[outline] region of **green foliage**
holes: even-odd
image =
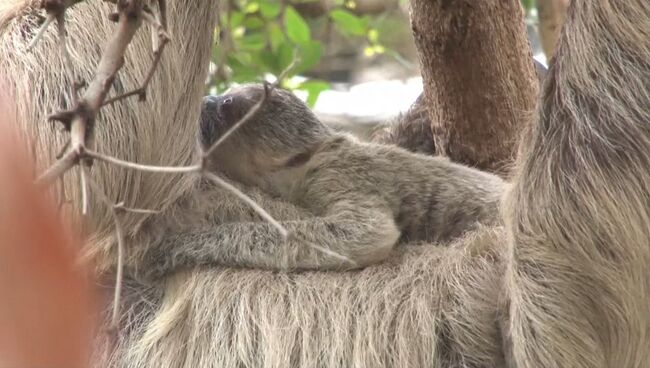
[[[533,8],[535,7],[535,1],[533,0],[521,0],[522,5],[526,12],[527,13]]]
[[[284,23],[285,28],[288,39],[294,44],[299,45],[311,41],[311,34],[310,29],[306,22],[302,17],[292,6],[287,6],[285,9],[284,18],[285,22]]]
[[[314,106],[321,92],[330,89],[329,83],[323,81],[317,80],[309,80],[301,83],[296,89],[303,90],[307,92],[307,99],[306,101],[309,106]]]
[[[279,84],[285,88],[301,90],[307,93],[307,102],[313,106],[321,92],[330,88],[328,83],[320,80],[301,78],[301,82],[294,82],[292,78],[306,72],[318,65],[323,54],[323,45],[314,38],[314,24],[321,21],[331,22],[336,30],[347,37],[361,39],[367,44],[364,53],[369,56],[385,53],[386,49],[381,43],[379,31],[372,27],[372,18],[356,16],[351,10],[356,4],[351,0],[339,1],[338,6],[318,19],[305,19],[293,6],[306,0],[284,2],[276,0],[229,0],[227,10],[221,12],[219,25],[216,32],[220,40],[214,51],[212,60],[217,66],[217,70],[209,86],[212,93],[220,93],[234,83],[243,83],[283,77]],[[291,70],[285,70],[292,64],[295,58],[297,61]]]
[[[368,22],[366,18],[362,18],[355,15],[349,11],[342,9],[338,9],[332,11],[329,15],[333,21],[339,31],[344,34],[352,35],[361,36],[365,35],[368,30]]]

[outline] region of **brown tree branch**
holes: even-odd
[[[446,1],[442,0],[410,0],[412,11],[411,23],[421,65],[426,105],[431,122],[436,152],[448,156],[451,160],[505,175],[513,160],[520,131],[534,112],[538,93],[538,84],[533,66],[532,55],[525,33],[524,13],[519,0]]]

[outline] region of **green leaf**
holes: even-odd
[[[526,12],[530,11],[533,8],[534,4],[534,0],[521,0],[522,5]]]
[[[322,46],[320,42],[316,41],[309,41],[298,46],[300,61],[296,69],[292,71],[292,74],[297,74],[303,72],[312,68],[317,65],[320,61],[322,54]]]
[[[242,66],[248,65],[252,62],[252,58],[250,54],[246,52],[235,52],[237,53],[232,53],[227,57],[228,61],[228,65],[233,68],[240,67],[244,67]]]
[[[355,1],[351,0],[347,0],[344,2],[344,6],[349,9],[356,9],[357,7],[357,3]]]
[[[267,26],[267,31],[272,51],[277,51],[280,45],[287,43],[286,37],[282,31],[281,27],[276,23],[272,23]]]
[[[321,80],[309,80],[300,84],[296,89],[302,90],[307,92],[308,94],[306,102],[311,108],[313,108],[321,92],[328,90],[331,88],[329,83]]]
[[[245,18],[245,14],[241,12],[236,11],[232,11],[230,18],[230,21],[228,26],[231,30],[240,26]]]
[[[341,32],[345,34],[349,34],[359,36],[364,36],[366,33],[368,25],[366,20],[355,15],[347,10],[337,9],[330,12],[330,16],[334,22],[336,27]]]
[[[245,28],[253,30],[257,30],[261,28],[265,25],[264,21],[261,18],[253,16],[254,17],[248,17],[244,20],[243,24]]]
[[[260,8],[260,4],[257,2],[253,2],[249,3],[245,6],[244,11],[245,13],[249,14],[257,12]]]
[[[272,19],[277,17],[279,15],[281,8],[279,3],[268,1],[269,2],[264,2],[260,3],[260,11],[263,17],[268,19]]]
[[[247,69],[245,70],[237,70],[233,75],[232,81],[236,83],[244,83],[255,82],[259,80],[259,75],[257,71],[252,69]]]
[[[239,42],[239,46],[242,50],[251,51],[258,51],[263,49],[266,45],[266,40],[264,34],[260,32],[261,33],[254,33],[249,35],[245,35]]]
[[[275,53],[265,52],[261,52],[258,56],[260,63],[269,71],[275,75],[278,75],[282,71],[279,65],[280,60]]]
[[[276,53],[278,69],[276,75],[285,70],[292,62],[294,57],[294,53],[295,47],[287,43],[281,44]],[[293,75],[296,71],[294,68],[291,72],[289,76]]]
[[[311,36],[309,27],[305,21],[299,13],[292,7],[288,6],[285,11],[285,29],[288,37],[293,43],[299,44],[307,42],[311,40]]]
[[[256,80],[260,74],[260,70],[258,70],[257,65],[253,61],[252,55],[247,53],[238,52],[229,56],[228,61],[228,65],[232,71],[232,81],[239,83],[245,82],[252,81]]]
[[[379,38],[379,34],[378,30],[373,28],[368,31],[367,36],[368,40],[372,43],[377,43]]]

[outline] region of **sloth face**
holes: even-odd
[[[229,135],[208,159],[210,169],[227,174],[233,179],[252,185],[263,187],[266,178],[273,173],[286,167],[295,158],[312,151],[332,132],[320,122],[309,108],[291,92],[277,88],[268,91],[269,95],[259,110]],[[265,95],[264,86],[256,83],[233,88],[221,96],[204,96],[199,127],[199,141],[202,148],[207,149],[236,125]]]

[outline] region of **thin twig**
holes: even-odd
[[[114,221],[117,240],[117,265],[114,295],[113,302],[113,307],[110,327],[117,329],[118,328],[120,313],[120,303],[123,280],[124,236],[121,223],[118,214],[118,210],[113,206],[112,215]]]
[[[338,259],[342,261],[347,262],[354,266],[357,266],[357,262],[330,249],[323,247],[317,245],[309,242],[307,242],[307,245],[312,248],[325,254]]]
[[[72,93],[74,98],[76,98],[75,94],[76,94],[74,85],[76,81],[74,73],[74,68],[73,64],[68,47],[67,42],[67,34],[65,24],[65,10],[60,13],[56,15],[57,22],[57,26],[59,38],[59,43],[61,50],[61,54],[64,60],[64,68],[70,80],[73,84]]]
[[[82,199],[82,215],[87,215],[88,211],[88,185],[86,175],[86,170],[85,170],[83,162],[78,166],[80,169],[80,180]]]
[[[145,7],[142,12],[143,20],[151,26],[153,36],[155,36],[152,41],[157,42],[163,40],[163,39],[169,41],[170,38],[167,32],[167,30],[155,16],[152,11],[149,7]],[[159,49],[159,45],[154,43],[153,52],[156,53]]]
[[[31,52],[31,51],[37,44],[40,41],[44,34],[46,30],[54,20],[56,16],[52,14],[48,14],[44,22],[41,26],[32,40],[29,44],[27,48],[27,52]]]
[[[163,29],[167,30],[168,28],[167,17],[166,0],[158,0],[158,5],[160,17],[160,21],[162,25]]]
[[[202,165],[182,166],[159,166],[139,164],[126,161],[110,156],[99,153],[92,150],[86,150],[85,155],[91,158],[116,165],[124,168],[148,172],[165,173],[183,173],[198,172],[202,169]]]
[[[249,197],[234,186],[213,173],[205,171],[207,172],[203,172],[203,176],[231,192],[248,205],[264,219],[277,229],[285,240],[288,235],[288,230],[276,220],[265,210]]]
[[[113,204],[99,185],[89,176],[87,181],[100,200],[112,209],[112,216],[114,223],[117,241],[117,266],[114,290],[113,305],[111,321],[109,328],[110,330],[117,331],[119,320],[121,303],[120,303],[123,280],[124,239],[124,234],[121,222],[120,223],[119,213],[122,209],[122,206]],[[85,166],[81,164],[81,170],[85,170]]]
[[[115,208],[125,212],[128,212],[142,214],[158,214],[162,211],[158,210],[143,209],[137,208],[132,208],[124,206],[124,202],[120,202],[115,205]]]
[[[67,171],[79,162],[79,157],[78,152],[73,150],[69,150],[62,158],[57,161],[38,177],[35,182],[36,186],[41,187],[47,187],[59,178]]]
[[[108,99],[104,102],[102,106],[112,105],[114,103],[132,96],[137,95],[139,96],[141,102],[143,99],[143,91],[142,87],[140,87],[136,89]]]
[[[278,230],[282,237],[284,242],[288,241],[289,234],[288,230],[279,222],[273,218],[270,214],[244,193],[234,186],[213,173],[204,170],[203,176],[218,185],[234,194],[241,200],[247,204],[267,222],[269,223]],[[334,251],[309,242],[306,245],[327,255],[349,263],[353,265],[357,265],[355,261]]]

